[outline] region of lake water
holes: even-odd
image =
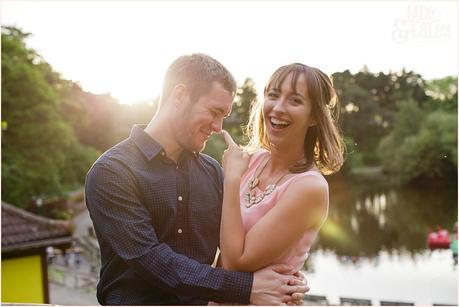
[[[452,253],[450,249],[430,251],[427,247],[426,240],[429,229],[436,229],[438,224],[451,232],[452,228],[458,217],[457,188],[394,188],[368,183],[353,183],[343,180],[332,180],[330,184],[330,207],[328,220],[324,225],[305,265],[305,269],[310,287],[310,294],[325,295],[331,304],[339,304],[339,297],[371,299],[373,304],[379,305],[381,300],[410,302],[419,305],[446,304],[458,304],[458,269],[452,258]]]

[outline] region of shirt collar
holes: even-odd
[[[157,142],[150,136],[144,131],[147,125],[134,125],[132,129],[129,137],[137,146],[145,156],[149,160],[153,159],[157,155],[164,151],[161,145]]]
[[[149,161],[155,157],[159,154],[163,156],[166,154],[162,146],[143,130],[148,126],[146,125],[141,125],[135,124],[137,125],[133,125],[129,138],[133,141]],[[193,152],[186,150],[182,153],[182,158],[185,156],[197,158],[199,157],[199,152]]]

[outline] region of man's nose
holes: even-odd
[[[217,133],[220,133],[222,129],[223,123],[223,118],[221,119],[217,119],[212,122],[212,130]]]

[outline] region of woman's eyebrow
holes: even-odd
[[[302,98],[302,99],[306,99],[305,98],[301,93],[295,92],[293,94],[294,96],[298,96]]]

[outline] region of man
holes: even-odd
[[[231,272],[209,266],[214,259],[218,244],[222,197],[223,175],[220,165],[208,156],[200,153],[212,132],[221,132],[223,120],[230,112],[236,86],[234,79],[228,70],[216,60],[202,53],[178,58],[169,68],[166,74],[158,112],[146,127],[134,126],[129,137],[106,152],[96,161],[87,175],[86,186],[86,201],[100,246],[102,263],[97,293],[98,301],[102,304],[115,305],[172,305],[205,304],[209,301],[265,305],[293,301],[309,289],[304,285],[293,285],[295,277],[280,274],[290,268],[283,266],[266,268],[255,273]]]

